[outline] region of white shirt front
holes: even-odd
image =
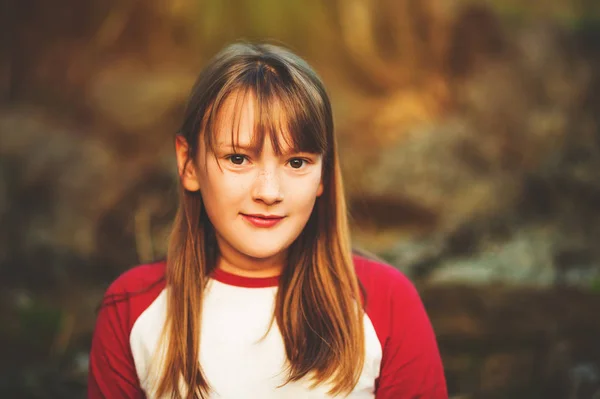
[[[228,399],[269,399],[273,398],[306,399],[330,398],[328,385],[321,385],[311,389],[311,383],[308,379],[283,385],[286,378],[286,356],[282,336],[276,323],[271,324],[277,291],[277,287],[250,288],[231,285],[211,279],[205,291],[201,328],[200,349],[200,362],[204,373],[211,386],[211,398]],[[154,391],[161,372],[160,356],[155,356],[166,317],[166,287],[139,317],[133,326],[130,337],[130,343],[135,364],[141,385],[148,398],[155,398]],[[366,360],[359,382],[348,398],[357,399],[374,398],[375,380],[379,374],[382,355],[382,349],[370,319],[364,314]]]

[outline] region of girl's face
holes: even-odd
[[[215,229],[220,250],[250,258],[264,260],[282,255],[299,235],[309,219],[317,197],[323,193],[321,155],[310,153],[294,152],[282,144],[282,155],[277,155],[267,134],[260,154],[251,148],[254,126],[254,100],[249,95],[236,116],[235,109],[235,96],[230,96],[221,109],[215,137],[215,153],[207,151],[201,138],[197,165],[190,165],[184,172],[182,162],[185,158],[186,146],[182,140],[177,141],[177,152],[183,186],[190,191],[200,190],[207,214]],[[237,132],[235,152],[232,143],[232,131]],[[283,136],[288,132],[281,132],[280,143],[284,143]]]

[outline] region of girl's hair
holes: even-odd
[[[354,388],[362,371],[364,356],[363,310],[359,285],[354,269],[348,228],[347,213],[334,133],[331,105],[322,82],[306,62],[282,47],[266,44],[239,44],[229,45],[212,59],[200,75],[192,91],[180,132],[189,145],[188,161],[196,164],[199,154],[199,140],[204,140],[206,156],[214,150],[216,125],[224,101],[235,95],[238,115],[245,98],[251,96],[255,105],[255,126],[252,143],[260,149],[267,135],[277,153],[282,153],[282,140],[295,150],[322,154],[323,160],[322,178],[324,191],[317,201],[305,228],[289,249],[288,262],[280,277],[273,319],[281,330],[288,362],[286,383],[310,377],[313,386],[323,383],[331,383],[330,394],[349,393]],[[175,397],[204,398],[209,394],[210,388],[199,364],[200,330],[204,289],[216,264],[218,252],[214,228],[208,218],[199,192],[188,192],[180,184],[180,205],[174,224],[168,249],[166,275],[168,308],[163,337],[168,343],[163,346],[162,375],[158,381],[157,394]],[[184,381],[188,393],[182,393],[179,388]],[[232,140],[235,146],[235,135],[232,130]]]

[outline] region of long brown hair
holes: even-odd
[[[363,313],[359,285],[354,269],[348,227],[347,212],[336,145],[330,101],[321,81],[308,64],[290,51],[276,45],[239,43],[228,46],[212,59],[201,73],[191,93],[180,134],[188,143],[188,162],[197,162],[199,141],[203,139],[207,154],[214,150],[214,128],[222,104],[231,95],[253,96],[256,111],[254,139],[258,145],[268,136],[277,152],[281,151],[282,126],[289,133],[288,144],[300,151],[318,153],[323,156],[323,193],[318,199],[305,228],[289,249],[288,262],[280,277],[273,320],[277,323],[282,335],[288,362],[287,383],[309,377],[314,386],[323,383],[331,384],[330,394],[349,393],[354,388],[362,371],[364,359]],[[174,224],[168,250],[166,274],[167,294],[167,318],[163,334],[167,344],[163,346],[162,373],[156,393],[173,397],[205,398],[211,390],[199,364],[200,330],[204,289],[216,265],[218,254],[214,228],[207,216],[199,193],[187,191],[181,187],[180,205]],[[276,108],[283,113],[283,119],[272,114]],[[183,382],[187,393],[179,390]]]

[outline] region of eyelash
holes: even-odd
[[[225,158],[234,165],[237,166],[242,166],[242,164],[238,164],[233,162],[232,159],[236,157],[240,157],[244,160],[248,160],[248,156],[241,154],[230,154],[232,155],[227,155]],[[288,161],[288,165],[292,161],[299,160],[303,162],[303,163],[300,168],[292,168],[295,169],[300,169],[305,165],[310,163],[310,160],[305,158],[295,157],[297,158],[292,158]]]

